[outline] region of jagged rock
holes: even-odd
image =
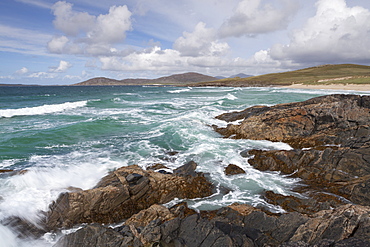
[[[312,214],[318,212],[322,210],[326,210],[346,204],[340,200],[337,196],[329,194],[322,193],[316,192],[318,193],[312,193],[306,194],[304,198],[300,198],[293,196],[287,196],[276,193],[272,191],[266,191],[263,196],[266,201],[272,204],[281,206],[285,210],[289,212],[297,212],[305,214]]]
[[[331,210],[323,210],[313,215],[313,217],[299,227],[290,240],[293,241],[301,241],[313,245],[324,239],[334,240],[336,242],[354,237],[363,241],[370,241],[370,235],[369,233],[370,227],[369,215],[370,211],[370,207],[357,206],[348,204]]]
[[[211,195],[213,193],[214,187],[202,174],[195,172],[196,164],[193,163],[184,165],[184,173],[180,172],[176,175],[158,173],[153,171],[145,171],[138,166],[123,167],[109,174],[100,181],[95,188],[83,191],[71,192],[62,193],[56,201],[50,205],[46,221],[47,229],[51,230],[59,228],[70,227],[77,224],[84,223],[116,223],[128,218],[134,214],[155,204],[161,204],[166,203],[175,198],[199,198]]]
[[[230,124],[225,128],[214,128],[220,133],[227,137],[234,136],[234,138],[240,138],[260,140],[281,141],[288,143],[296,148],[309,147],[327,144],[343,143],[350,137],[370,135],[369,121],[370,117],[370,96],[348,95],[330,95],[313,98],[303,102],[280,104],[271,107],[261,106],[255,106],[247,109],[241,112],[228,113],[220,115],[216,118],[229,122],[244,119],[239,125]]]
[[[127,221],[122,226],[112,229],[95,225],[86,227],[59,240],[56,247],[67,247],[88,246],[94,239],[96,247],[113,246],[109,243],[115,243],[119,246],[189,246],[194,247],[207,246],[279,246],[283,247],[334,246],[369,246],[370,234],[370,207],[366,207],[347,204],[334,209],[322,211],[309,217],[295,212],[279,215],[269,215],[262,211],[247,205],[236,204],[213,211],[204,211],[197,213],[193,211],[189,214],[184,213],[189,210],[185,203],[169,209],[160,208],[160,211],[172,216],[163,218],[157,213],[160,206],[155,206],[156,210],[146,210],[140,216],[148,215],[152,219],[149,223],[144,217],[132,216],[142,222],[139,225],[137,221]],[[184,211],[176,216],[173,211]]]
[[[12,216],[1,221],[0,223],[5,226],[9,227],[15,233],[16,233],[18,238],[27,239],[33,238],[35,239],[39,238],[46,233],[46,231],[41,224],[35,224],[28,221],[19,217],[13,216]]]
[[[138,213],[132,216],[127,220],[125,222],[126,225],[133,225],[136,227],[143,227],[147,225],[152,221],[158,219],[162,221],[167,221],[171,219],[175,218],[175,215],[171,213],[169,209],[161,205],[156,204],[151,206],[148,209],[142,210]]]
[[[197,175],[195,171],[197,164],[193,161],[191,161],[173,171],[174,175],[185,177],[188,176],[195,176]]]
[[[243,151],[243,157],[251,157],[249,163],[254,167],[262,171],[279,171],[300,178],[314,190],[332,193],[362,205],[370,205],[370,155],[370,96],[350,95],[328,95],[314,98],[303,102],[276,105],[271,107],[263,106],[257,106],[249,108],[241,112],[228,113],[216,117],[228,121],[242,120],[238,126],[230,124],[225,128],[214,128],[219,132],[227,137],[254,139],[264,139],[272,141],[284,141],[296,149],[292,150],[268,151],[259,150]]]
[[[80,247],[84,246],[105,247],[116,247],[125,246],[125,240],[121,234],[114,230],[110,228],[96,224],[92,224],[80,229],[73,233],[62,237],[53,247]]]
[[[363,205],[370,205],[370,194],[368,189],[370,188],[370,163],[366,158],[370,150],[369,148],[360,148],[356,149],[346,148],[336,148],[328,147],[323,150],[319,149],[302,150],[276,151],[269,151],[253,150],[249,152],[254,157],[248,161],[252,166],[259,170],[264,171],[268,170],[273,171],[280,171],[287,174],[293,174],[292,176],[302,178],[306,184],[317,190],[320,190],[342,196],[355,203]]]
[[[226,175],[230,175],[245,174],[246,173],[243,169],[238,166],[233,164],[229,164],[225,169],[225,173]]]
[[[147,166],[147,170],[155,170],[164,169],[168,169],[167,167],[162,164],[158,163],[156,164],[154,164],[148,167]]]

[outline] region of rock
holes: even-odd
[[[112,246],[111,244],[118,246],[213,246],[278,246],[285,247],[302,246],[369,246],[370,234],[370,207],[366,207],[347,204],[334,209],[324,210],[309,217],[295,212],[279,215],[269,215],[262,211],[247,205],[236,204],[213,211],[204,211],[197,213],[193,211],[189,214],[184,212],[189,210],[185,203],[169,209],[156,205],[132,217],[133,220],[126,221],[124,225],[113,229],[94,224],[85,227],[60,239],[55,246],[60,247],[95,246]],[[152,220],[146,220],[146,215]],[[98,244],[91,245],[93,241]]]
[[[105,247],[115,247],[124,246],[125,240],[121,234],[114,230],[110,228],[96,224],[92,224],[94,225],[89,225],[71,234],[64,236],[60,239],[57,242],[53,247],[79,247],[84,246]]]
[[[88,190],[62,193],[56,201],[51,204],[47,216],[46,225],[48,230],[54,230],[58,228],[66,228],[83,223],[101,223],[106,224],[119,222],[130,217],[134,214],[155,204],[163,204],[168,202],[175,198],[199,198],[211,195],[214,190],[214,186],[201,174],[195,172],[196,163],[191,163],[179,169],[178,175],[163,174],[152,171],[145,171],[136,165],[134,166],[123,167],[109,174],[98,183],[95,188]],[[190,176],[193,174],[197,176]]]
[[[8,169],[0,169],[0,174],[3,173],[15,172],[13,171],[15,170]]]
[[[227,137],[234,136],[238,138],[261,140],[280,141],[288,143],[294,147],[299,148],[341,143],[351,137],[359,134],[362,136],[370,134],[369,123],[370,116],[369,107],[370,96],[348,95],[330,95],[326,96],[318,97],[302,102],[285,104],[281,104],[269,107],[263,106],[255,106],[247,109],[241,112],[223,114],[217,117],[218,118],[229,122],[244,119],[239,125],[230,124],[225,128],[214,128],[220,133]]]
[[[148,209],[142,210],[138,213],[132,216],[126,221],[125,222],[126,225],[133,225],[137,228],[139,227],[143,227],[147,225],[152,221],[154,220],[167,221],[172,219],[176,216],[172,213],[171,213],[169,209],[163,206],[157,204],[150,206]]]
[[[319,149],[280,151],[269,151],[253,150],[249,152],[254,157],[248,161],[253,167],[262,171],[280,171],[286,174],[294,174],[291,176],[302,178],[306,184],[315,190],[332,193],[343,197],[355,203],[363,205],[370,205],[370,193],[368,193],[370,186],[370,163],[364,158],[370,149],[366,148],[350,149],[352,148],[336,148],[328,147],[323,150]]]
[[[25,239],[36,239],[42,237],[46,232],[42,225],[40,224],[35,224],[28,221],[19,217],[13,216],[12,216],[1,221],[0,223],[5,226],[6,226],[11,229],[15,233],[16,233],[18,238]]]
[[[225,168],[225,173],[226,175],[230,175],[245,174],[246,172],[241,168],[236,165],[230,164]]]
[[[286,196],[279,194],[275,193],[272,191],[266,191],[264,194],[264,198],[268,203],[281,206],[283,209],[289,212],[297,212],[310,215],[318,212],[322,210],[326,210],[346,204],[340,200],[337,196],[318,192],[314,193],[306,193],[304,197],[300,198],[293,196]]]
[[[250,157],[249,162],[253,167],[262,171],[279,171],[300,178],[314,191],[336,194],[358,204],[365,205],[370,205],[370,154],[370,96],[350,95],[328,95],[314,98],[303,102],[276,105],[271,107],[259,106],[252,107],[240,112],[227,113],[216,117],[229,122],[243,119],[239,125],[230,124],[225,128],[214,128],[219,132],[227,137],[254,139],[264,139],[272,141],[282,141],[291,145],[295,150],[284,150],[272,151],[252,150],[248,152],[243,151],[243,157]],[[305,205],[311,209],[302,211],[292,204],[301,204],[302,209],[304,201],[290,198],[288,204],[288,198],[280,199],[274,201],[286,208],[294,208],[300,212],[316,211],[316,209],[323,209],[324,204],[316,205]],[[336,204],[335,200],[330,202],[332,206]]]
[[[168,169],[167,167],[162,164],[158,163],[156,164],[154,164],[148,167],[147,166],[147,170],[155,170],[164,169]]]
[[[313,215],[313,217],[299,227],[290,240],[293,241],[302,241],[311,245],[316,244],[324,239],[334,240],[336,242],[344,240],[353,237],[366,241],[370,241],[370,236],[369,232],[370,228],[369,219],[370,208],[366,207],[347,204],[331,210],[323,210]]]
[[[188,176],[195,176],[198,174],[195,171],[197,164],[193,161],[191,161],[173,171],[174,175],[185,177]]]

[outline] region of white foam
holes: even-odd
[[[83,189],[89,189],[94,186],[110,170],[125,164],[114,161],[107,157],[99,157],[103,154],[83,153],[77,151],[64,155],[39,156],[35,155],[30,158],[29,163],[34,165],[25,173],[0,179],[0,193],[2,197],[0,204],[0,220],[10,216],[18,216],[31,222],[37,224],[39,220],[38,212],[47,210],[49,204],[56,199],[59,194],[64,191],[70,186]]]
[[[8,118],[16,116],[25,116],[38,115],[49,114],[63,111],[67,110],[81,107],[86,106],[87,102],[88,101],[78,101],[76,102],[67,102],[60,104],[45,105],[33,107],[28,107],[17,109],[6,109],[0,110],[0,118],[2,117],[4,118]]]
[[[187,92],[191,90],[193,88],[187,87],[189,88],[185,88],[176,90],[169,90],[168,93],[178,93]]]
[[[0,246],[7,247],[17,247],[19,246],[16,240],[16,237],[14,233],[10,230],[4,226],[0,224]]]

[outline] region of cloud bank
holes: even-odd
[[[296,1],[292,0],[276,1],[277,6],[266,3],[264,5],[262,0],[242,0],[237,6],[233,15],[228,20],[224,22],[220,28],[220,37],[232,37],[251,36],[259,34],[272,32],[278,30],[285,29],[288,25],[292,16],[295,14],[298,9],[298,5]]]
[[[344,63],[348,61],[357,62],[370,62],[370,11],[362,7],[348,7],[345,0],[320,0],[316,2],[317,10],[315,16],[309,19],[301,29],[292,32],[290,44],[286,45],[280,44],[274,45],[269,52],[272,59],[279,60],[290,60],[297,63]]]
[[[127,6],[111,6],[108,14],[96,16],[91,15],[86,12],[73,11],[73,5],[64,1],[59,1],[53,5],[52,10],[56,20],[53,21],[54,27],[65,34],[63,35],[57,36],[48,42],[48,50],[53,53],[57,53],[95,55],[107,54],[114,53],[114,49],[112,49],[112,45],[124,41],[126,37],[126,32],[132,30],[131,21],[131,17],[132,13],[128,10]]]

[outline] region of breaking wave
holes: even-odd
[[[48,114],[65,111],[66,110],[82,107],[86,106],[87,102],[88,101],[79,101],[75,102],[66,102],[61,104],[57,104],[45,105],[33,107],[28,107],[16,109],[6,109],[0,110],[0,118],[8,118],[16,116],[26,116],[39,115]]]

